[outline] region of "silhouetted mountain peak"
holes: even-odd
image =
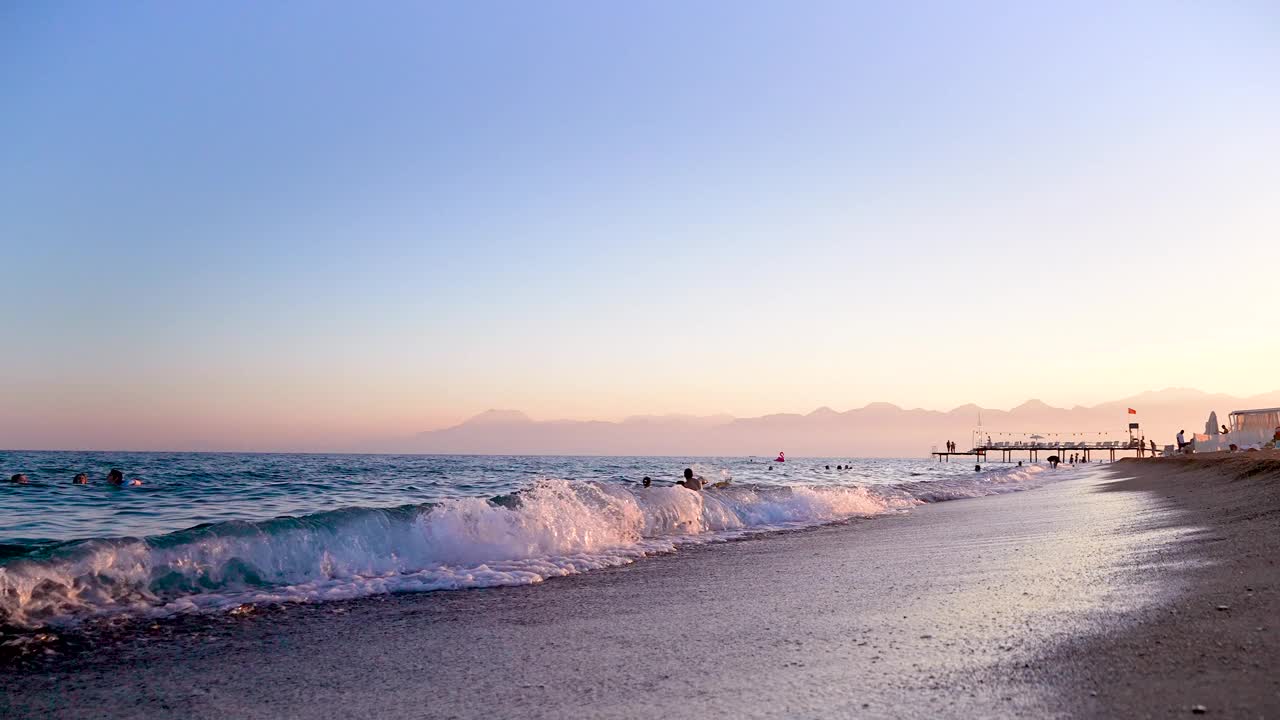
[[[878,401],[876,402],[872,402],[860,409],[864,411],[901,411],[903,408],[891,403]]]
[[[462,425],[482,425],[528,423],[534,422],[529,416],[519,410],[499,409],[489,409],[463,422]]]
[[[1057,409],[1038,399],[1030,399],[1013,409],[1011,412],[1021,412],[1041,410],[1048,410]]]

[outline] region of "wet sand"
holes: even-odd
[[[0,670],[0,714],[9,717],[592,717],[615,718],[751,717],[1159,717],[1188,715],[1197,703],[1221,717],[1277,717],[1276,575],[1277,473],[1267,469],[1230,481],[1217,469],[1157,460],[1111,466],[1134,479],[1117,482],[1103,470],[1022,493],[919,507],[908,514],[694,548],[612,570],[553,580],[538,586],[411,595],[164,622],[121,638],[65,639],[48,644],[58,655],[38,655]]]
[[[1168,717],[1186,714],[1197,705],[1213,716],[1235,718],[1280,718],[1280,481],[1280,452],[1200,455],[1179,458],[1120,461],[1112,470],[1120,480],[1104,487],[1107,492],[1152,496],[1179,509],[1168,523],[1202,522],[1208,530],[1191,536],[1190,541],[1159,549],[1170,562],[1185,568],[1177,574],[1185,590],[1166,602],[1134,614],[1134,625],[1117,632],[1066,643],[1049,660],[1080,684],[1095,687],[1106,699],[1107,714],[1117,717]]]

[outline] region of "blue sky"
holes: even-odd
[[[1280,205],[1280,14],[1271,3],[646,3],[442,3],[106,4],[8,3],[0,16],[0,228],[11,300],[0,313],[11,347],[1,362],[5,433],[42,446],[169,443],[212,437],[228,447],[302,447],[437,427],[492,406],[520,408],[537,417],[615,417],[644,412],[755,413],[855,406],[878,400],[943,409],[969,401],[1007,407],[1033,396],[1064,404],[1089,403],[1168,384],[1244,394],[1276,390],[1272,323]],[[114,436],[85,418],[115,416]]]

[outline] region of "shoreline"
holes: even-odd
[[[1172,521],[1204,523],[1206,531],[1157,550],[1178,567],[1186,589],[1165,603],[1139,611],[1125,631],[1065,643],[1047,659],[1081,684],[1095,687],[1109,714],[1118,717],[1163,717],[1186,714],[1198,706],[1218,717],[1280,717],[1280,452],[1246,453],[1237,452],[1122,461],[1108,469],[1115,480],[1101,488],[1105,493],[1154,495],[1178,508],[1181,515]]]
[[[1190,465],[1163,459],[1122,462],[1024,492],[923,506],[908,513],[685,549],[627,566],[556,579],[534,586],[402,595],[158,623],[146,634],[96,644],[0,673],[0,713],[7,716],[108,717],[312,717],[338,714],[395,717],[687,717],[730,714],[745,717],[1158,717],[1187,714],[1195,703],[1222,717],[1277,713],[1275,629],[1255,619],[1278,609],[1273,546],[1280,481],[1269,467],[1229,484],[1225,494],[1204,487],[1204,475],[1224,472],[1221,460],[1192,458]],[[1249,572],[1249,599],[1231,594]],[[1199,655],[1205,644],[1220,642],[1222,653]]]

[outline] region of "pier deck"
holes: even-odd
[[[999,462],[1013,462],[1015,454],[1027,453],[1028,460],[1033,462],[1038,461],[1041,451],[1064,458],[1071,453],[1079,453],[1086,462],[1104,452],[1112,463],[1116,460],[1117,454],[1134,453],[1136,457],[1144,457],[1152,452],[1150,448],[1121,441],[1101,442],[1014,444],[997,443],[976,447],[966,451],[932,451],[931,456],[937,457],[939,462],[950,461],[951,456],[963,456],[978,457],[982,461],[996,461],[988,459],[992,454],[1000,456]]]

